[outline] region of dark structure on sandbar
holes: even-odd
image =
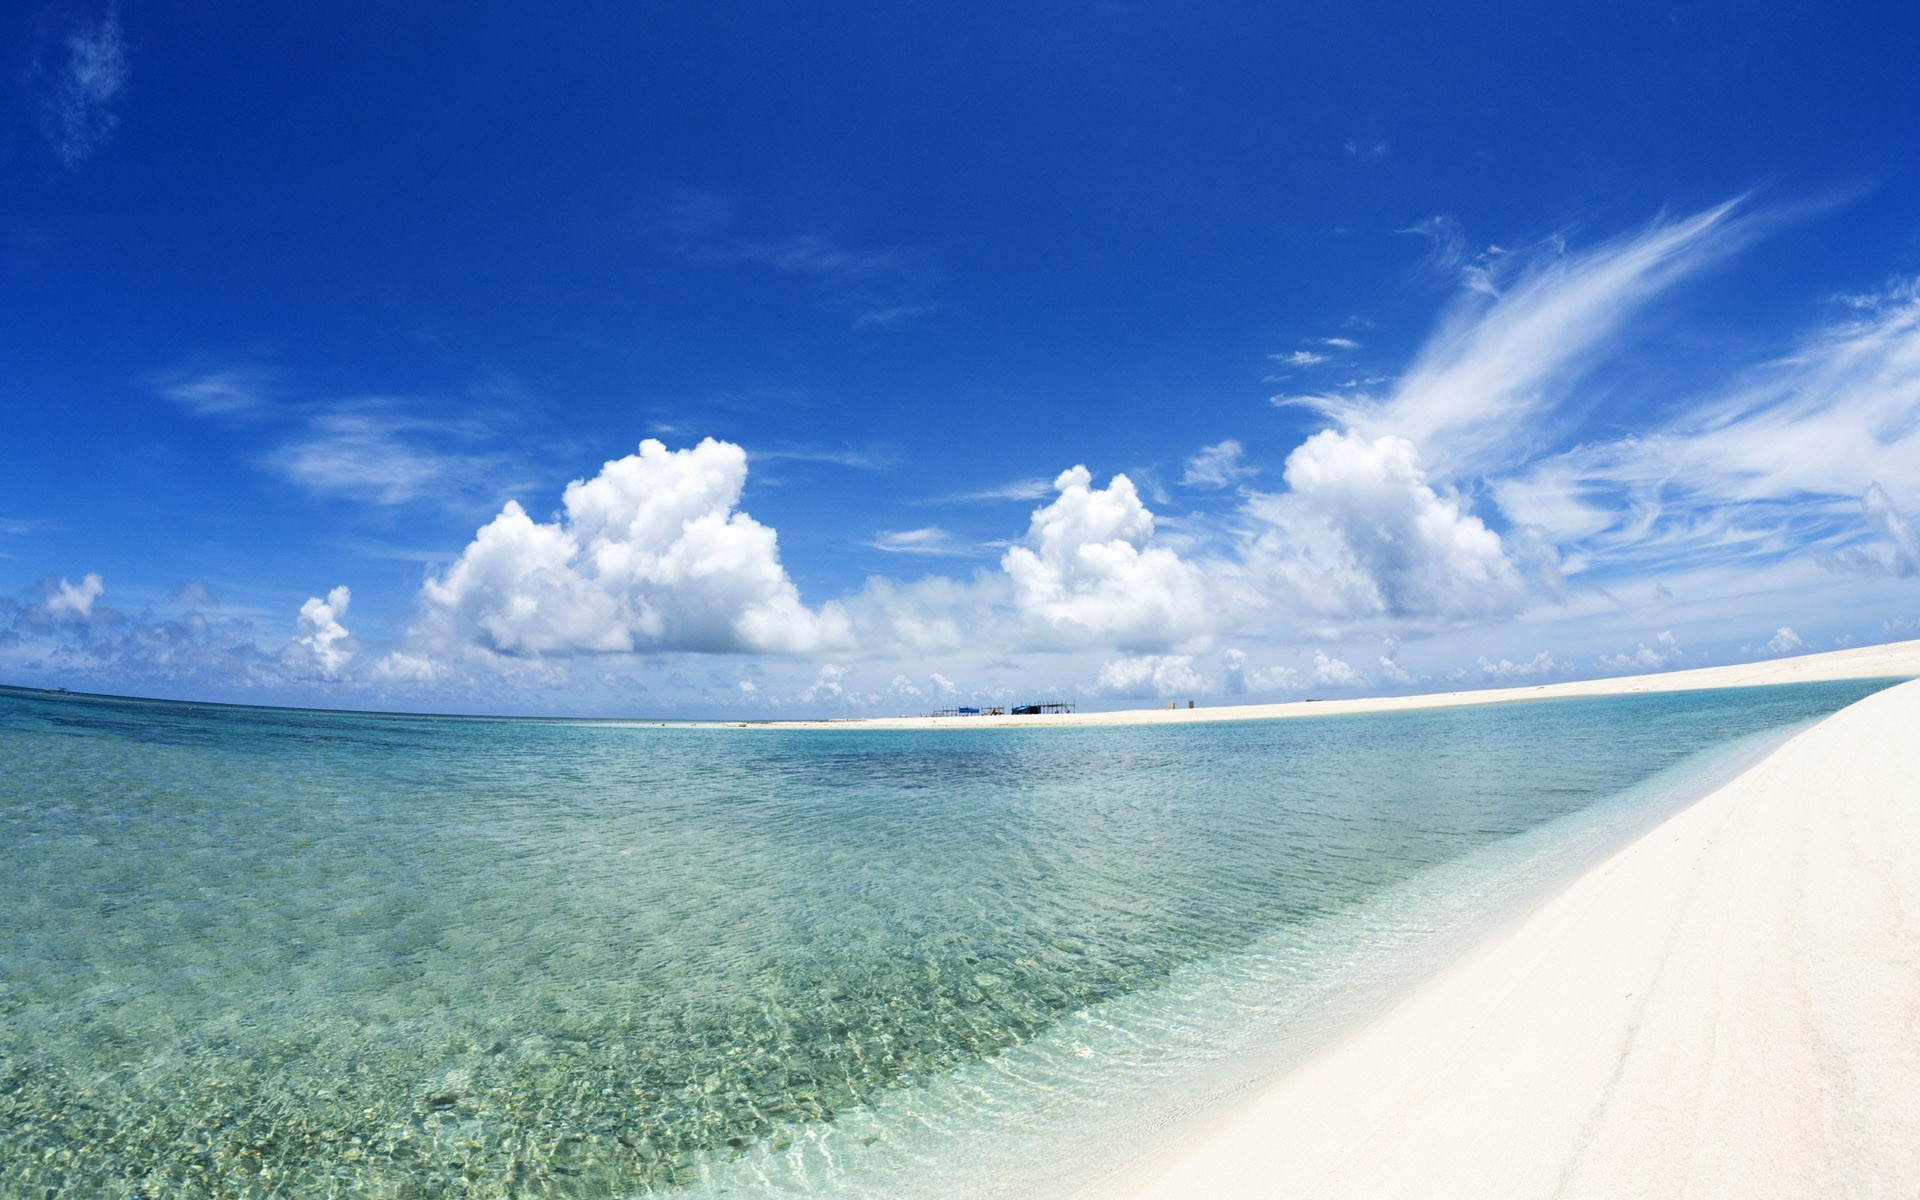
[[[938,709],[926,715],[933,717],[994,716],[1009,715],[1030,715],[1062,713],[1071,713],[1075,711],[1075,702],[1048,702],[1015,706],[1009,710],[997,705],[981,707],[966,706]]]

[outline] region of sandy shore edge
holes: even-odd
[[[1849,679],[1920,677],[1920,640],[1755,662],[1641,675],[1513,687],[1413,695],[1170,709],[1165,708],[1018,716],[912,717],[756,722],[705,722],[701,725],[783,729],[906,729],[1132,725],[1286,718],[1341,713],[1362,713],[1439,708],[1545,698],[1693,690]]]
[[[1794,737],[1760,764],[1629,845],[1382,1017],[1225,1112],[1204,1118],[1174,1146],[1105,1178],[1081,1194],[1090,1197],[1751,1197],[1920,1196],[1920,687],[1918,680],[1875,694]]]

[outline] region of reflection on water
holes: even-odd
[[[1708,745],[1830,712],[1881,685],[1851,683],[1272,722],[1108,729],[781,732],[354,716],[109,701],[0,690],[0,1196],[615,1196],[681,1187],[731,1158],[766,1157],[842,1115],[947,1085],[1011,1048],[1054,1044],[1102,1005],[1303,929],[1475,850],[1584,808]],[[1342,971],[1343,947],[1318,943],[1286,965],[1302,986]]]

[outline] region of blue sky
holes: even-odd
[[[1382,5],[581,5],[564,19],[527,5],[238,7],[15,5],[0,17],[0,682],[165,696],[355,707],[671,715],[914,712],[944,704],[1065,697],[1101,707],[1539,681],[1920,637],[1920,112],[1908,67],[1920,17],[1905,5],[1483,5],[1461,13]]]

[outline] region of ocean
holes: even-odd
[[[1377,1013],[1415,981],[1603,855],[1757,759],[1795,730],[1887,684],[1851,682],[1501,704],[1424,712],[1163,726],[895,731],[722,729],[621,722],[406,717],[76,697],[0,687],[0,1197],[1041,1196],[1069,1191]]]

